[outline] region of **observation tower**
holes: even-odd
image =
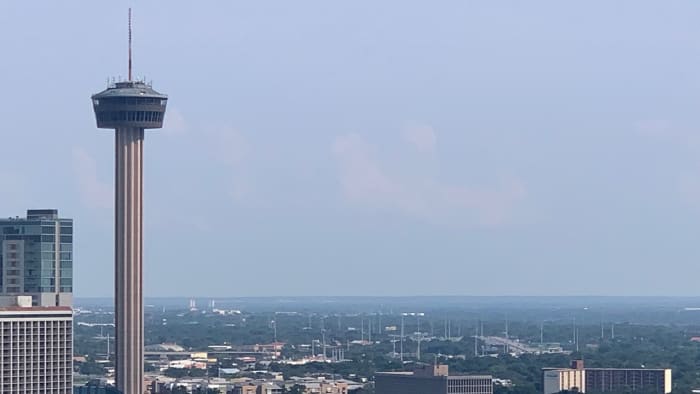
[[[116,334],[115,367],[117,389],[126,394],[143,394],[143,369],[144,349],[142,257],[143,251],[143,146],[145,130],[162,128],[168,97],[154,90],[150,84],[132,79],[131,42],[131,11],[129,8],[129,35],[128,80],[111,84],[107,89],[91,96],[98,129],[114,129],[115,133],[115,327]]]

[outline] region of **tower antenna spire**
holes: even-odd
[[[128,11],[128,81],[132,81],[132,25],[131,8],[129,8]]]

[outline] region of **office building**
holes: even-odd
[[[586,389],[588,393],[603,393],[638,392],[664,394],[671,393],[672,389],[672,373],[671,369],[627,369],[605,368],[585,368]]]
[[[41,393],[66,394],[72,393],[73,358],[72,323],[72,309],[66,306],[32,307],[31,296],[18,296],[15,305],[0,307],[0,383],[3,393],[37,394]]]
[[[132,79],[131,54],[131,13],[129,9],[129,43],[128,80],[109,85],[105,91],[92,95],[92,102],[98,128],[115,130],[115,324],[116,340],[115,379],[117,389],[125,393],[143,393],[143,356],[144,346],[142,274],[143,232],[142,218],[143,210],[143,147],[145,130],[162,128],[167,100],[167,96],[157,92],[149,84]]]
[[[547,368],[543,370],[543,392],[546,394],[554,394],[563,391],[573,391],[585,393],[586,391],[585,371],[581,360],[576,360],[572,362],[571,368],[553,369]]]
[[[492,377],[487,375],[450,376],[446,365],[418,366],[413,372],[378,372],[375,376],[375,390],[377,394],[423,394],[427,393],[436,394],[493,394],[493,388]]]
[[[0,306],[12,305],[17,297],[22,295],[31,296],[33,306],[72,306],[72,281],[73,223],[72,219],[60,218],[56,209],[37,209],[28,210],[25,218],[18,217],[5,219],[0,219]]]
[[[574,391],[585,393],[604,393],[637,392],[665,394],[672,392],[672,369],[636,369],[614,368],[584,368],[583,360],[575,360],[570,368],[543,368],[543,394],[550,394],[558,393],[563,390]]]

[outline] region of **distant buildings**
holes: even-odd
[[[23,295],[32,296],[32,306],[72,306],[73,219],[59,218],[57,209],[36,209],[27,211],[27,218],[0,219],[0,307],[14,304],[17,296]]]
[[[284,388],[273,382],[249,382],[235,385],[232,389],[227,391],[227,394],[281,394],[284,392]]]
[[[88,382],[82,386],[77,386],[73,388],[73,394],[121,394],[116,388],[110,385],[103,381],[97,379]]]
[[[351,391],[361,388],[363,384],[347,380],[337,380],[321,378],[307,377],[297,378],[293,377],[285,382],[284,385],[287,391],[291,391],[295,387],[299,388],[301,393],[306,394],[314,394],[318,393],[327,394],[347,394]]]
[[[603,393],[608,392],[612,393],[641,391],[648,393],[668,394],[672,392],[672,369],[631,369],[609,368],[584,368],[583,360],[577,360],[572,362],[571,368],[555,369],[543,369],[543,394],[554,394],[563,390],[576,391],[583,393]]]
[[[376,394],[422,394],[426,393],[437,394],[493,394],[493,388],[492,376],[486,375],[449,376],[447,365],[419,366],[414,372],[380,372],[375,375],[375,382]]]
[[[0,307],[0,383],[2,387],[1,393],[46,393],[67,394],[72,392],[73,372],[72,309],[64,306],[31,307],[32,300],[30,296],[17,296],[15,305]]]

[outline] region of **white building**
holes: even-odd
[[[1,392],[7,394],[13,393],[34,394],[45,393],[72,394],[73,354],[72,308],[63,306],[51,307],[31,307],[31,297],[28,297],[29,307],[19,296],[19,306],[5,307],[0,308],[0,378]]]
[[[571,391],[575,389],[579,392],[584,393],[586,392],[585,370],[581,369],[565,369],[553,369],[543,371],[543,394],[553,394],[558,393],[564,390]]]

